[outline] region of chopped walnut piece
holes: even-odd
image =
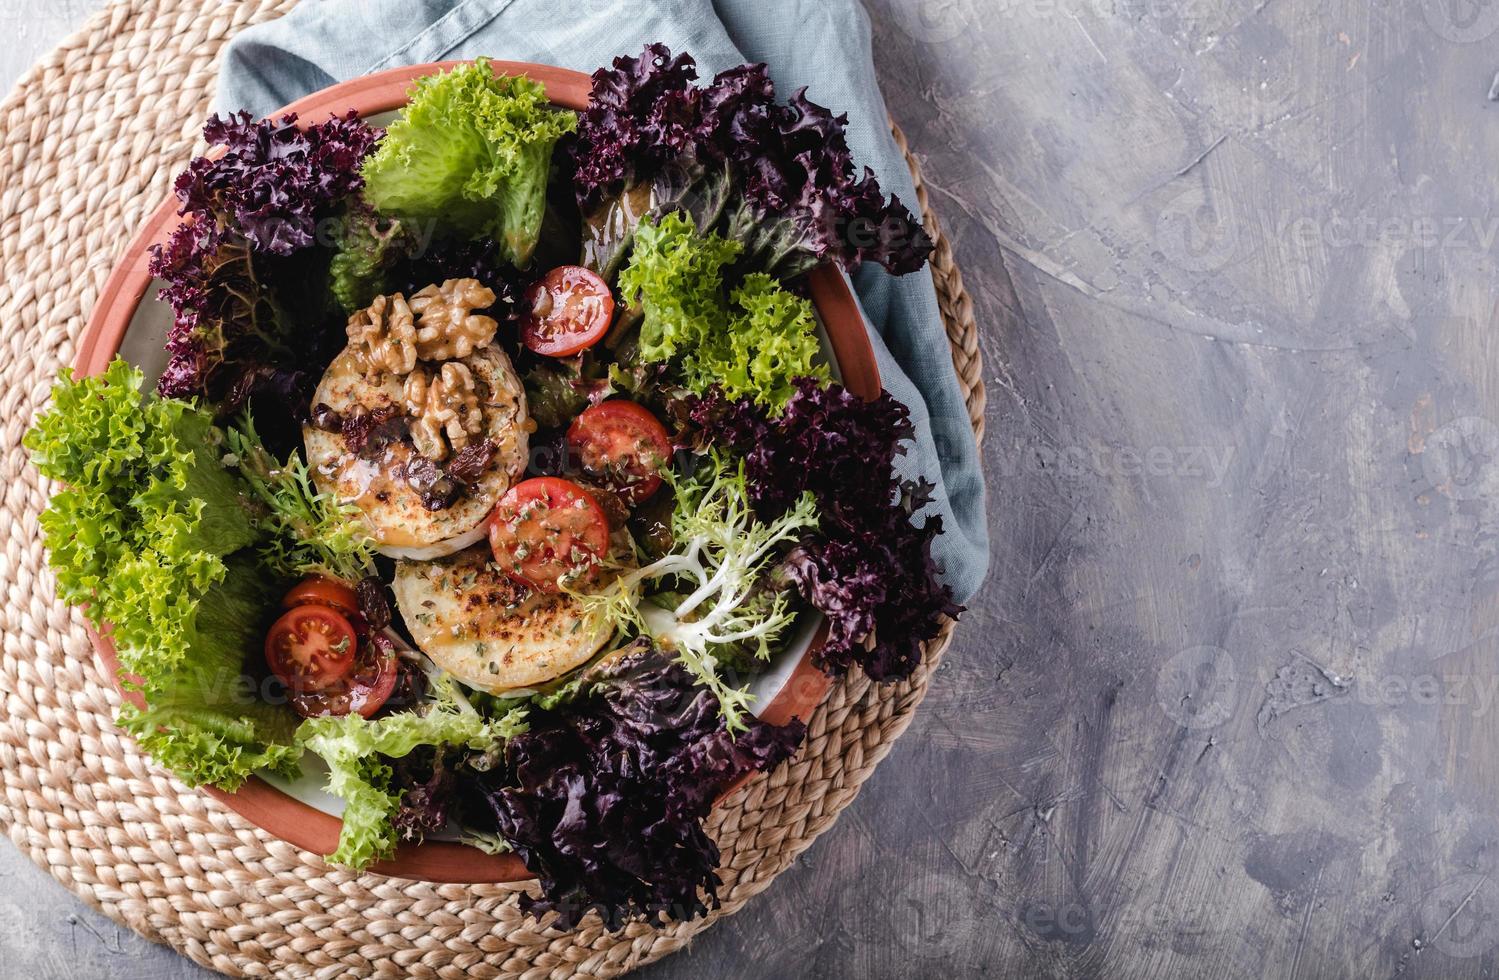
[[[408,375],[415,366],[419,355],[417,331],[411,307],[400,293],[389,296],[378,296],[371,305],[350,317],[346,329],[350,347],[358,352],[362,347],[362,358],[366,370],[377,371],[381,370],[400,376]]]
[[[480,435],[483,430],[483,421],[473,375],[466,365],[456,360],[443,364],[435,378],[426,367],[417,367],[407,377],[403,388],[407,412],[414,421],[411,432],[418,453],[438,463],[447,458],[450,450],[457,451],[468,445],[470,438]]]
[[[429,285],[411,296],[410,307],[419,317],[416,338],[418,355],[423,360],[441,361],[465,357],[490,343],[499,324],[491,317],[475,314],[473,310],[489,308],[496,302],[495,292],[472,278],[446,280],[440,285]]]

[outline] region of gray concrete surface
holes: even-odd
[[[843,819],[769,894],[648,975],[664,978],[1018,976],[1200,977],[1491,976],[1499,947],[1499,751],[1499,335],[1495,331],[1499,102],[1491,101],[1499,5],[1458,0],[867,0],[877,23],[877,55],[893,112],[918,148],[979,308],[991,395],[988,449],[995,568],[915,724]],[[0,976],[177,977],[199,972],[90,913],[8,847],[0,847]],[[11,79],[95,4],[8,0],[36,13],[0,53],[0,80]]]

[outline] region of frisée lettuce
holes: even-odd
[[[785,560],[782,572],[795,583],[808,603],[826,616],[830,631],[815,660],[826,672],[840,674],[856,665],[874,680],[884,682],[908,677],[922,660],[926,642],[938,634],[944,617],[957,618],[961,611],[932,558],[932,544],[942,527],[940,514],[921,515],[929,501],[930,485],[900,477],[893,466],[913,436],[909,410],[887,393],[868,401],[840,386],[800,378],[797,391],[778,418],[771,418],[749,399],[729,400],[716,390],[693,406],[691,414],[713,444],[744,455],[747,490],[757,513],[764,519],[796,509],[809,493],[816,498],[821,520]]]
[[[724,663],[742,658],[746,648],[754,659],[767,660],[796,616],[785,595],[770,584],[768,571],[776,564],[780,549],[817,524],[814,501],[809,493],[773,522],[755,521],[742,465],[732,465],[716,454],[709,454],[699,476],[676,480],[677,506],[671,522],[676,549],[653,563],[634,569],[622,569],[605,588],[575,596],[586,613],[650,640],[673,656],[699,684],[713,692],[730,733],[747,731],[751,695],[736,683]],[[647,595],[650,587],[669,600],[654,603]]]
[[[412,90],[410,103],[389,127],[376,150],[362,166],[365,199],[380,212],[419,223],[436,222],[470,237],[491,237],[498,242],[503,256],[518,267],[527,264],[538,242],[544,213],[552,152],[559,139],[576,128],[576,115],[551,109],[542,84],[524,77],[496,75],[487,58],[448,72],[421,78]]]
[[[519,707],[491,721],[481,715],[446,681],[436,687],[438,698],[417,712],[400,712],[371,721],[355,713],[311,719],[303,723],[296,740],[324,759],[330,770],[328,790],[346,802],[339,848],[328,859],[332,863],[361,869],[394,853],[398,836],[393,818],[401,802],[402,791],[393,787],[390,760],[404,758],[423,746],[468,748],[483,753],[525,730],[525,710]]]
[[[259,524],[268,532],[258,554],[264,566],[285,577],[319,574],[351,582],[359,581],[374,572],[375,542],[359,518],[357,508],[317,489],[307,464],[296,451],[284,462],[275,458],[262,443],[248,414],[227,435],[232,461],[251,492],[266,508]]]

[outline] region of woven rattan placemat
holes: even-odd
[[[0,310],[3,517],[11,524],[0,560],[5,599],[0,609],[0,781],[0,823],[23,851],[91,905],[150,939],[169,944],[202,965],[241,975],[613,976],[676,951],[719,917],[733,914],[778,875],[834,821],[910,721],[950,635],[950,624],[911,681],[881,689],[859,676],[838,683],[810,721],[807,744],[791,763],[737,791],[712,817],[709,829],[723,848],[723,908],[710,918],[657,931],[638,924],[611,935],[592,917],[573,933],[540,928],[517,912],[518,885],[440,885],[344,872],[262,832],[206,796],[186,789],[147,760],[111,723],[119,697],[99,666],[79,616],[57,601],[36,522],[50,489],[27,464],[19,444],[61,365],[71,363],[85,320],[116,257],[143,216],[169,192],[171,176],[186,162],[209,106],[220,48],[240,28],[288,11],[293,0],[125,0],[105,10],[24,77],[0,108],[0,257],[5,281]],[[974,428],[982,431],[984,396],[972,305],[911,158],[925,218],[939,243],[932,268]]]

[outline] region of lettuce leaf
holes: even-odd
[[[496,76],[488,60],[484,59],[417,81],[409,102],[362,167],[366,199],[380,212],[419,223],[440,222],[470,237],[487,236],[496,239],[504,256],[517,267],[527,264],[536,246],[544,213],[552,152],[559,139],[576,128],[576,115],[549,107],[543,85],[525,77]]]
[[[351,111],[311,125],[299,125],[296,114],[256,120],[248,111],[210,118],[202,131],[207,145],[223,147],[223,154],[196,157],[173,185],[183,213],[219,232],[240,234],[256,252],[286,256],[317,243],[317,221],[360,185],[358,167],[377,140],[377,132]]]
[[[788,291],[768,275],[757,273],[749,275],[730,297],[737,310],[728,331],[719,333],[718,342],[694,354],[693,372],[700,379],[715,379],[721,390],[751,397],[774,411],[785,405],[794,392],[793,379],[799,377],[829,378],[826,365],[815,360],[819,352],[815,315],[810,300]]]
[[[330,770],[328,790],[346,802],[339,847],[329,858],[330,863],[360,869],[394,854],[398,836],[394,820],[401,801],[401,791],[393,787],[390,759],[402,759],[423,746],[464,747],[481,753],[525,730],[523,710],[515,710],[490,722],[475,711],[449,686],[437,686],[438,700],[424,706],[422,713],[402,712],[371,721],[358,715],[315,718],[302,723],[296,741],[324,759]]]
[[[780,102],[765,64],[747,64],[727,69],[700,88],[695,60],[652,43],[637,57],[620,57],[594,74],[592,91],[573,150],[577,199],[596,227],[612,227],[608,250],[595,250],[601,272],[609,270],[609,258],[628,243],[635,201],[648,191],[656,210],[687,207],[703,230],[717,228],[745,245],[743,265],[788,279],[831,260],[849,271],[871,261],[899,276],[924,266],[934,246],[917,217],[894,196],[887,199],[872,172],[856,167],[846,136],[847,118],[807,99],[803,90]]]
[[[735,465],[712,453],[692,478],[672,477],[677,504],[672,519],[673,552],[636,570],[622,568],[605,587],[575,596],[586,615],[652,641],[688,671],[697,684],[712,691],[729,733],[748,731],[752,699],[739,668],[768,660],[797,616],[786,595],[773,584],[770,573],[788,546],[818,524],[814,499],[807,493],[778,518],[762,523],[756,520],[742,462]],[[644,597],[651,585],[659,587],[652,603]],[[659,592],[662,583],[672,587],[671,592]]]
[[[126,362],[117,359],[98,377],[74,382],[72,368],[63,368],[52,394],[53,408],[39,417],[24,439],[36,467],[45,476],[65,483],[88,486],[99,490],[132,492],[145,452],[147,414],[138,410],[142,379]]]
[[[126,670],[143,675],[174,667],[187,658],[196,634],[194,620],[199,599],[225,576],[222,558],[251,544],[257,537],[252,509],[240,483],[219,464],[225,438],[206,413],[187,403],[155,397],[141,400],[142,374],[117,358],[101,376],[75,380],[70,369],[61,371],[52,409],[40,416],[24,441],[40,473],[66,484],[40,519],[63,599],[74,604],[90,604],[86,613],[96,624],[113,623],[112,636]]]
[[[776,419],[748,399],[731,400],[716,391],[695,403],[690,414],[712,443],[743,454],[748,493],[761,520],[771,520],[795,510],[809,493],[816,498],[820,521],[785,559],[780,573],[796,585],[807,602],[827,616],[829,632],[817,655],[820,668],[837,675],[856,665],[872,679],[883,682],[908,678],[924,656],[924,643],[939,633],[945,616],[956,619],[962,611],[941,578],[930,549],[942,526],[940,516],[931,514],[916,524],[930,499],[931,486],[901,478],[894,470],[895,457],[904,453],[913,431],[908,409],[886,392],[868,401],[839,386],[801,378],[795,395]]]
[[[320,267],[319,228],[361,184],[358,166],[377,140],[377,132],[351,112],[303,127],[293,115],[255,121],[248,112],[210,119],[202,131],[206,143],[224,152],[195,158],[176,180],[175,189],[186,221],[164,242],[151,248],[150,273],[166,282],[159,298],[171,304],[175,321],[165,344],[171,358],[156,387],[163,396],[204,398],[232,416],[252,394],[267,437],[277,439],[299,427],[302,397],[288,397],[315,379],[298,370],[318,361],[331,340],[343,344],[343,330],[326,330],[326,277]]]
[[[740,254],[740,244],[713,234],[700,234],[690,220],[678,212],[656,220],[645,220],[638,229],[634,254],[618,280],[621,293],[628,302],[638,302],[644,314],[639,341],[641,358],[651,362],[677,361],[684,385],[702,395],[715,386],[731,397],[747,397],[776,412],[792,397],[794,377],[828,378],[827,366],[817,361],[819,350],[814,311],[810,300],[788,291],[767,274],[751,274],[726,298],[724,269]]]
[[[400,220],[383,218],[361,201],[351,205],[349,211],[340,221],[329,271],[330,291],[344,313],[352,313],[369,305],[376,296],[389,291],[390,268],[413,247],[412,237]]]
[[[295,775],[302,750],[293,740],[298,718],[288,709],[265,702],[245,665],[258,648],[280,592],[250,560],[236,555],[224,563],[222,576],[196,603],[191,653],[173,669],[153,672],[146,680],[148,704],[143,711],[127,703],[118,719],[122,728],[136,736],[143,750],[189,785],[213,785],[229,791],[239,787],[252,772],[265,768],[290,776]]]
[[[645,220],[638,229],[636,246],[631,261],[620,276],[619,289],[626,301],[639,301],[644,314],[640,335],[640,354],[647,361],[667,361],[695,350],[726,329],[728,317],[721,270],[738,256],[741,245],[715,235],[700,235],[685,217],[674,212],[657,221]]]
[[[311,574],[326,575],[355,583],[374,573],[375,544],[355,505],[342,503],[332,494],[319,491],[301,454],[294,451],[284,462],[275,458],[263,445],[248,415],[227,432],[232,462],[255,497],[264,505],[266,512],[258,524],[267,533],[258,553],[263,566],[287,578]]]
[[[689,920],[717,906],[719,850],[702,827],[716,797],[743,774],[771,769],[795,753],[806,732],[799,719],[778,728],[750,718],[748,730],[735,737],[723,726],[713,694],[696,686],[693,676],[671,657],[648,647],[607,662],[590,688],[577,699],[552,711],[534,711],[529,729],[508,741],[500,764],[470,775],[467,789],[479,804],[467,814],[469,839],[505,840],[540,879],[541,897],[521,896],[521,909],[538,918],[556,911],[553,927],[569,930],[594,908],[608,929],[619,930],[639,916],[659,925],[663,917]]]
[[[258,767],[293,770],[299,750],[290,741],[294,720],[288,709],[261,704],[244,665],[259,647],[275,597],[262,572],[240,554],[259,539],[255,509],[244,485],[221,464],[226,439],[207,413],[188,403],[142,395],[143,375],[118,359],[100,376],[77,379],[65,368],[54,390],[53,404],[26,436],[25,444],[42,474],[65,483],[40,519],[61,598],[83,608],[96,627],[109,630],[122,670],[135,678],[128,685],[144,696],[148,709],[124,708],[120,721],[151,754],[189,783],[235,788]]]

